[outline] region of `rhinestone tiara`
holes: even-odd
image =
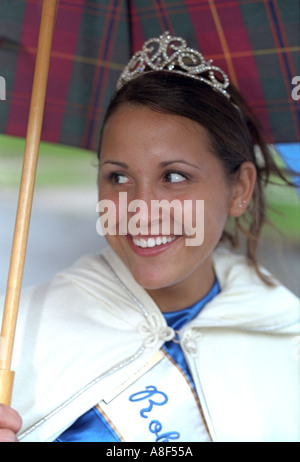
[[[163,70],[183,75],[206,83],[229,98],[230,97],[226,90],[229,84],[229,79],[222,69],[212,65],[212,60],[206,61],[200,52],[188,47],[186,42],[183,38],[171,36],[168,31],[157,38],[152,38],[145,42],[141,50],[134,54],[120,76],[117,85],[117,91],[127,82],[138,76],[146,70],[160,71]]]

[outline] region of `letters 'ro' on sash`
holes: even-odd
[[[176,364],[160,351],[148,363],[131,378],[122,385],[103,401],[101,401],[97,407],[118,435],[121,441],[134,442],[209,442],[210,438],[202,418],[198,400],[186,377]]]

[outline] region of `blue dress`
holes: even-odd
[[[96,407],[94,407],[80,417],[66,430],[54,441],[56,442],[120,442],[120,439],[113,429],[101,414]],[[192,306],[178,311],[163,313],[168,325],[176,331],[178,331],[185,325],[195,318],[204,307],[211,300],[219,293],[220,289],[217,279],[216,279],[212,288],[206,296]],[[170,341],[165,343],[163,348],[168,354],[177,364],[187,377],[194,388],[194,384],[182,351],[180,345],[174,341]]]

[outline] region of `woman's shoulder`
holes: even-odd
[[[58,331],[58,326],[70,327],[70,325],[80,327],[83,319],[90,329],[105,329],[109,326],[113,326],[117,330],[136,330],[136,326],[144,320],[144,314],[140,306],[147,306],[148,312],[157,308],[153,301],[143,289],[135,283],[130,273],[114,252],[109,249],[105,249],[98,253],[86,255],[77,260],[73,265],[57,273],[47,281],[22,289],[20,300],[18,318],[18,331],[24,331],[28,328],[51,331]],[[0,307],[4,306],[4,295]]]
[[[41,304],[53,299],[57,298],[68,304],[73,303],[82,296],[88,299],[107,300],[112,297],[116,299],[120,296],[124,301],[124,279],[129,287],[134,283],[131,279],[127,269],[113,252],[110,249],[106,248],[99,253],[89,254],[83,256],[78,259],[69,267],[61,270],[45,281],[22,289],[21,293],[20,302],[22,306],[28,303],[33,304],[37,303]]]
[[[232,252],[226,248],[220,247],[213,253],[213,260],[216,274],[223,289],[234,284],[236,287],[240,285],[244,286],[246,283],[252,286],[256,286],[258,290],[265,291],[269,293],[273,292],[279,289],[291,294],[292,297],[299,298],[282,284],[271,272],[261,265],[258,266],[261,274],[268,280],[270,284],[267,283],[260,277],[255,268],[248,260],[246,256]]]
[[[229,317],[246,326],[252,329],[275,331],[290,326],[299,326],[300,312],[300,305],[299,298],[272,276],[270,272],[263,268],[259,269],[268,277],[272,284],[268,285],[259,277],[253,266],[248,263],[247,258],[242,255],[237,255],[225,249],[221,248],[214,253],[214,261],[215,271],[221,287],[221,292],[214,302],[214,307],[218,313],[222,312],[225,318]]]

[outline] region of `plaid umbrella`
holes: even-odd
[[[60,0],[54,37],[42,140],[72,145],[94,150],[97,146],[100,126],[107,103],[114,90],[119,73],[132,54],[138,49],[147,38],[159,35],[166,30],[186,38],[190,46],[199,49],[207,59],[212,59],[227,72],[231,80],[241,91],[258,116],[270,142],[298,141],[297,106],[298,93],[291,85],[300,73],[297,67],[299,7],[294,0],[152,0],[88,0]],[[0,132],[24,137],[26,133],[41,13],[42,0],[2,0],[0,14]],[[34,168],[38,146],[40,114],[44,99],[45,78],[37,78],[30,119],[29,142],[26,146],[20,192],[10,272],[0,340],[5,340],[5,354],[0,353],[0,402],[10,403],[14,373],[10,369],[20,290],[33,192]],[[44,1],[43,16],[43,38],[40,42],[38,63],[44,62],[45,66],[36,66],[36,75],[45,76],[45,69],[48,64],[50,40],[56,1]]]
[[[121,70],[134,52],[138,50],[146,39],[156,36],[167,30],[186,39],[189,46],[199,49],[207,59],[211,59],[227,73],[232,81],[240,90],[256,114],[264,129],[268,141],[274,143],[299,142],[299,112],[296,76],[300,75],[299,62],[299,0],[96,0],[87,2],[83,0],[60,0],[58,8],[53,42],[42,139],[47,141],[71,145],[93,150],[97,148],[100,125],[107,105]],[[0,6],[0,75],[6,80],[6,100],[0,102],[0,133],[25,137],[42,4],[42,0],[2,0]]]

